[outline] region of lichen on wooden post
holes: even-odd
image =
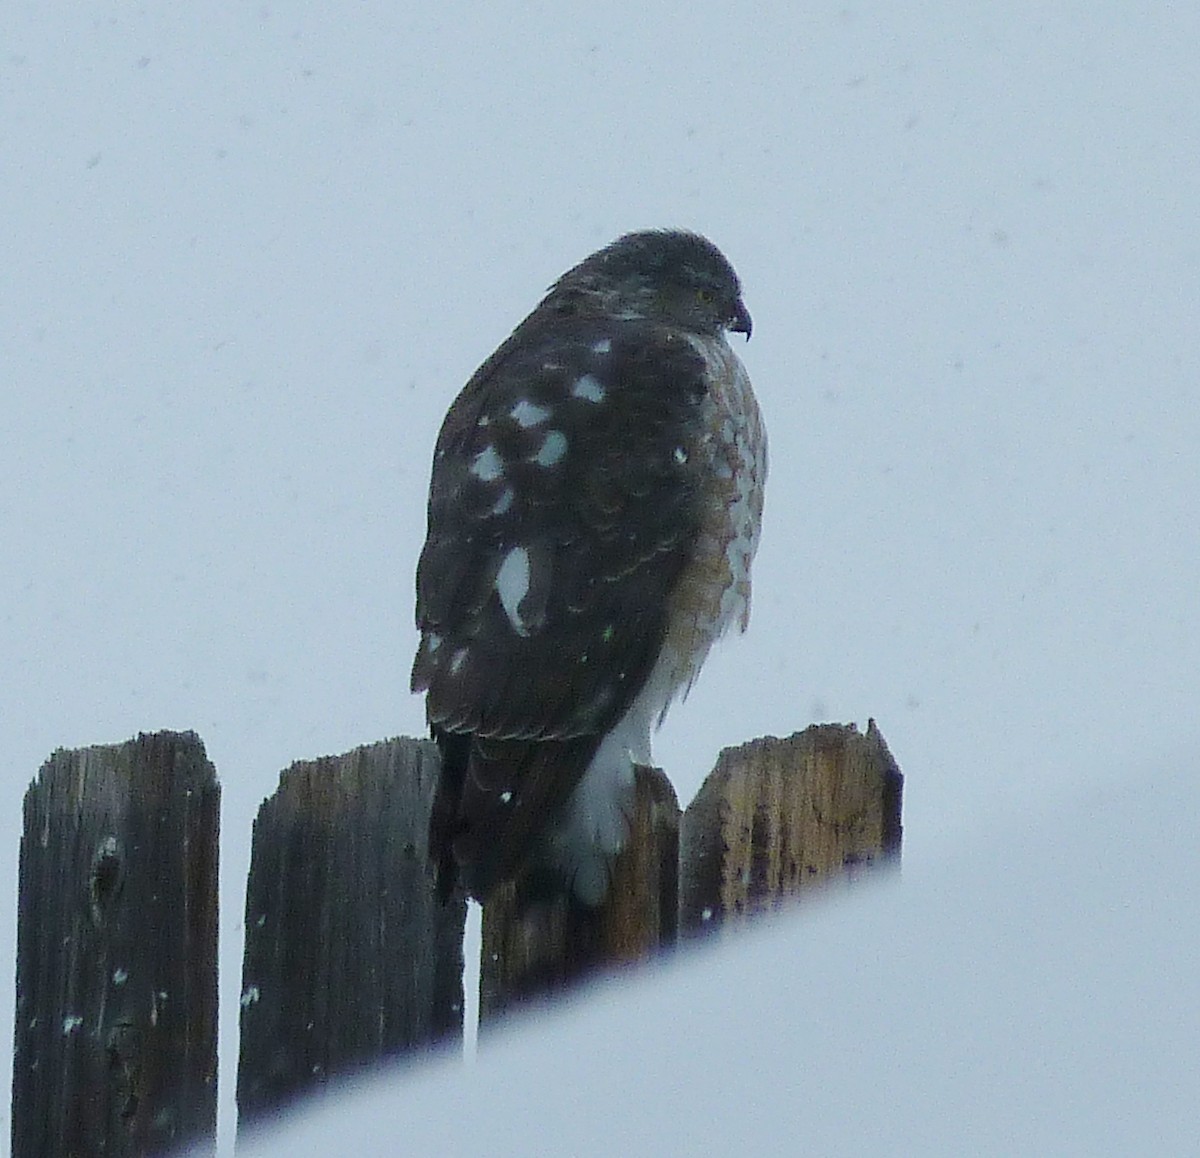
[[[401,738],[362,747],[344,755],[294,764],[281,775],[279,789],[262,806],[255,822],[246,911],[238,1085],[239,1135],[262,1124],[301,1093],[379,1061],[459,1037],[462,1025],[462,939],[465,903],[442,905],[436,897],[427,852],[428,820],[439,763],[433,743]]]
[[[673,787],[661,769],[636,768],[635,804],[629,841],[614,865],[613,877],[605,902],[595,910],[580,906],[565,893],[527,906],[520,901],[513,883],[498,889],[484,906],[480,979],[480,1024],[493,1023],[512,1007],[558,993],[594,974],[644,960],[674,944],[677,932],[679,807]]]
[[[681,927],[688,934],[714,930],[732,920],[773,908],[789,898],[836,878],[853,877],[874,866],[895,862],[900,852],[902,775],[872,720],[864,736],[852,725],[814,725],[786,739],[767,737],[722,752],[715,768],[684,815],[681,830]]]
[[[160,1155],[189,1144],[215,1143],[216,1115],[219,786],[196,734],[163,732],[117,744],[54,753],[26,794],[20,861],[12,1144],[13,1157]]]

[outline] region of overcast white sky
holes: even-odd
[[[659,737],[656,754],[687,801],[723,745],[820,721],[877,721],[906,775],[906,864],[934,865],[1027,814],[1070,814],[1097,790],[1178,760],[1197,740],[1200,376],[1200,109],[1195,80],[1200,7],[1017,2],[765,5],[614,3],[602,6],[355,3],[166,6],[12,0],[0,20],[0,745],[0,838],[15,883],[22,792],[53,748],[122,740],[142,729],[196,728],[224,782],[222,927],[225,1058],[232,1055],[251,817],[287,763],[422,728],[421,704],[407,694],[413,581],[432,439],[457,388],[564,268],[626,229],[674,223],[708,232],[739,268],[756,327],[745,355],[771,432],[772,469],[750,634],[722,647]],[[15,885],[0,892],[0,946],[13,946]]]

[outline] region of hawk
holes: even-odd
[[[443,898],[459,887],[481,900],[504,880],[561,881],[585,907],[603,902],[613,859],[627,838],[636,764],[650,765],[650,734],[676,697],[690,688],[713,642],[735,623],[744,631],[749,617],[751,563],[758,543],[767,463],[765,433],[749,378],[725,334],[752,332],[737,276],[717,246],[694,232],[656,230],[626,234],[566,272],[468,382],[447,413],[436,444],[428,502],[428,531],[416,573],[416,618],[421,636],[412,671],[412,690],[427,693],[427,718],[443,759],[430,822],[430,848]]]

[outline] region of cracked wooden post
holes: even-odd
[[[200,739],[193,733],[161,732],[114,745],[55,752],[25,796],[18,907],[17,985],[11,1152],[14,1158],[160,1155],[189,1144],[215,1146],[217,1074],[217,983],[219,786]]]
[[[591,911],[561,896],[519,912],[514,885],[503,886],[484,906],[480,979],[480,1022],[494,1022],[515,1005],[556,994],[603,970],[639,962],[674,945],[677,930],[678,888],[679,808],[675,792],[662,770],[640,767],[636,769],[635,811],[629,844],[617,859],[612,885],[603,905]]]
[[[875,867],[897,862],[900,854],[902,775],[872,720],[864,736],[852,725],[814,725],[788,738],[764,738],[724,751],[683,818],[681,833],[681,928],[686,935],[715,930],[732,921],[779,906],[788,898],[835,879],[853,877]]]
[[[337,1076],[462,1035],[462,939],[466,903],[441,904],[435,896],[427,849],[428,820],[439,763],[435,744],[403,737],[359,748],[341,756],[296,763],[281,775],[278,791],[262,805],[255,823],[246,904],[240,1050],[237,1089],[239,1138],[263,1124],[302,1093],[310,1093]]]

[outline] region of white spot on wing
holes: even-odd
[[[612,341],[608,338],[602,338],[595,342],[591,347],[592,352],[598,355],[606,355],[611,351]]]
[[[470,468],[470,473],[483,482],[492,482],[502,477],[504,472],[504,463],[494,445],[490,444],[480,451],[475,457]]]
[[[497,516],[505,514],[512,506],[514,498],[514,492],[512,487],[505,487],[501,494],[492,507],[490,513]]]
[[[546,421],[551,416],[551,410],[547,407],[541,406],[522,398],[510,410],[510,416],[521,428],[526,429],[536,426]]]
[[[568,441],[565,434],[558,430],[551,430],[546,434],[538,451],[533,457],[533,461],[538,465],[544,467],[550,467],[558,463],[565,456],[568,446]]]
[[[451,675],[456,675],[462,668],[468,656],[468,649],[464,647],[457,649],[451,658],[449,666],[449,671]]]
[[[590,374],[584,374],[576,380],[572,387],[571,392],[574,397],[593,403],[600,403],[606,396],[605,388],[596,377]]]
[[[506,554],[496,575],[495,587],[502,606],[514,630],[521,636],[528,636],[528,629],[521,617],[519,607],[529,590],[530,574],[529,551],[523,547],[514,547]]]

